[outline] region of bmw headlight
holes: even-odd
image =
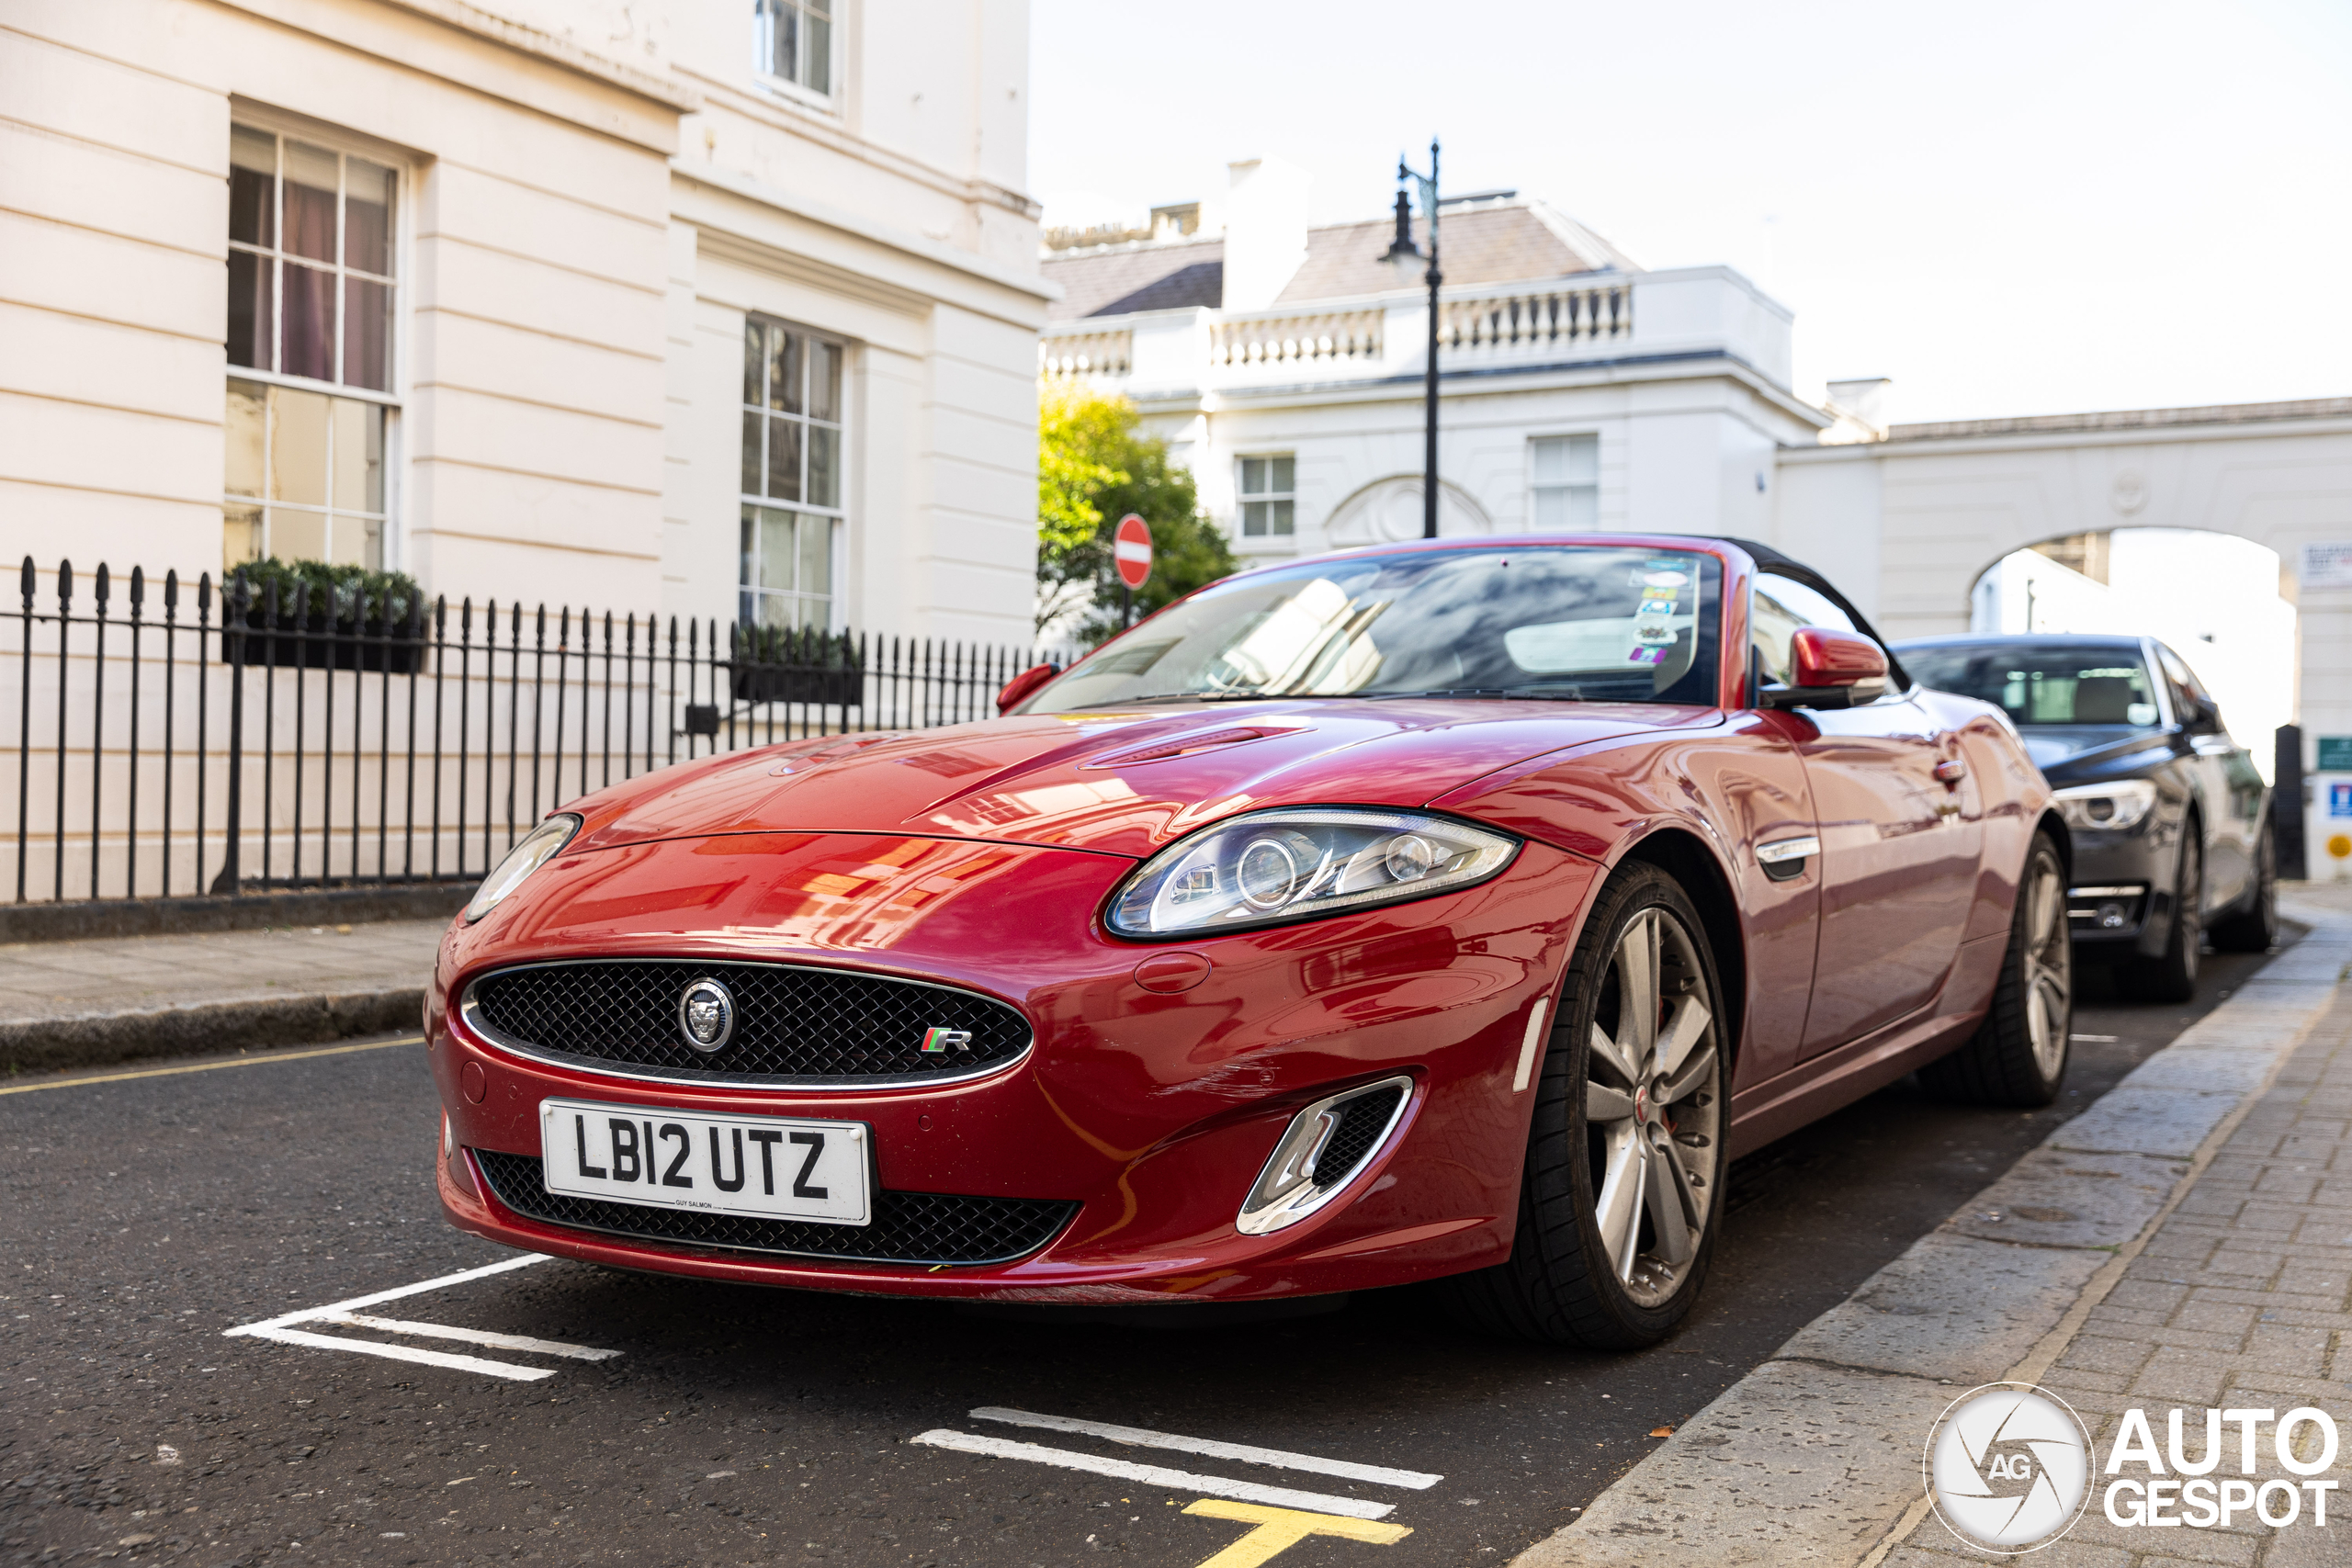
[[[1480,883],[1506,867],[1520,846],[1514,838],[1440,817],[1374,808],[1279,808],[1251,813],[1204,830],[1155,855],[1114,897],[1106,923],[1119,935],[1136,937],[1191,935],[1280,924],[1315,916],[1430,896]]]
[[[515,845],[483,881],[463,912],[468,924],[478,922],[540,866],[561,852],[582,824],[582,817],[565,812],[548,817]]]
[[[2061,815],[2070,827],[2079,829],[2111,830],[2130,828],[2140,822],[2153,809],[2157,793],[2154,784],[2144,780],[2123,780],[2104,784],[2079,785],[2055,791],[2053,797]]]

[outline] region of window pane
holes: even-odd
[[[831,25],[811,7],[812,13],[806,20],[805,73],[801,79],[804,85],[813,91],[821,94],[830,94]]]
[[[1260,502],[1245,503],[1242,508],[1242,532],[1245,537],[1257,537],[1265,536],[1267,524],[1267,503]]]
[[[233,505],[223,508],[223,571],[261,558],[263,551],[262,509],[258,506]]]
[[[755,557],[757,513],[752,508],[746,506],[741,511],[739,540],[739,584],[748,586],[753,581]]]
[[[1271,459],[1272,469],[1270,490],[1275,493],[1291,493],[1295,489],[1295,463],[1292,457],[1283,457]]]
[[[764,511],[760,515],[759,576],[757,585],[766,589],[788,591],[795,587],[794,573],[796,558],[794,513]]]
[[[320,513],[273,507],[267,513],[266,554],[286,560],[322,560],[326,558],[327,540],[326,514]],[[288,603],[290,599],[281,591],[281,604]]]
[[[229,237],[232,241],[265,246],[274,243],[275,231],[274,199],[276,140],[271,134],[232,126]]]
[[[840,432],[821,426],[809,426],[807,431],[809,450],[807,502],[810,504],[830,507],[840,505]]]
[[[1566,479],[1572,484],[1593,485],[1598,483],[1598,435],[1579,435],[1567,438],[1566,444]]]
[[[1294,502],[1287,500],[1267,503],[1270,509],[1269,532],[1276,536],[1291,536],[1294,533]]]
[[[356,526],[362,535],[359,564],[370,570],[381,570],[384,565],[383,535],[385,524],[382,518],[371,517],[356,520]],[[337,522],[338,534],[343,528],[354,526],[354,520],[346,518]]]
[[[741,400],[746,405],[756,406],[762,404],[765,357],[763,343],[765,328],[758,320],[747,318],[744,326],[743,349],[743,385]]]
[[[768,403],[771,408],[795,413],[803,412],[801,350],[803,341],[799,335],[771,324],[768,330]]]
[[[796,80],[798,56],[797,12],[788,0],[775,0],[770,8],[773,30],[769,68],[773,73],[787,80]]]
[[[366,566],[368,542],[365,520],[355,516],[338,513],[331,516],[327,533],[326,549],[320,558],[339,565]]]
[[[394,183],[391,169],[354,158],[346,160],[345,265],[387,276],[392,271],[391,228]]]
[[[326,471],[329,399],[321,394],[275,388],[269,393],[270,430],[269,434],[270,499],[323,506],[327,499]]]
[[[276,265],[269,258],[233,250],[228,255],[229,299],[228,305],[227,355],[230,364],[265,369],[274,368],[269,355],[272,339],[273,305],[271,288]]]
[[[231,495],[264,495],[264,423],[266,396],[260,384],[232,379],[228,382],[224,423],[224,443],[226,453],[224,491]]]
[[[344,357],[342,380],[345,384],[385,391],[390,390],[390,355],[391,289],[386,285],[360,278],[345,277]]]
[[[335,153],[288,140],[285,144],[284,199],[285,249],[290,253],[330,263],[335,260],[337,178],[337,159]]]
[[[1532,491],[1532,513],[1531,523],[1534,529],[1545,531],[1559,531],[1566,528],[1566,491],[1563,487],[1548,486]]]
[[[809,362],[809,412],[812,417],[837,422],[841,419],[841,390],[842,351],[838,345],[814,339],[807,341]]]
[[[333,273],[288,262],[282,267],[285,293],[282,314],[283,344],[278,368],[286,374],[326,380],[334,378],[334,281]]]
[[[1572,531],[1590,531],[1598,528],[1598,486],[1587,484],[1570,487],[1565,490],[1567,512],[1566,527]]]
[[[831,579],[831,539],[833,525],[830,518],[803,515],[798,524],[798,587],[803,593],[822,595],[830,592]],[[809,619],[815,624],[823,625],[828,617],[820,611]]]
[[[800,460],[800,426],[788,420],[770,418],[768,422],[768,448],[765,493],[773,499],[797,501],[801,500]]]
[[[1566,442],[1561,438],[1544,438],[1532,441],[1532,481],[1538,486],[1548,487],[1560,485],[1566,481]]]
[[[330,422],[333,427],[331,502],[338,511],[381,512],[382,410],[379,406],[345,399],[331,399]]]
[[[746,412],[741,416],[742,449],[741,469],[741,493],[754,495],[761,493],[763,468],[762,431],[766,421],[757,412]]]

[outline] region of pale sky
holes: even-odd
[[[1889,375],[1897,422],[2352,395],[2352,5],[2343,0],[1920,5],[1586,4],[1581,1],[1192,0],[1179,6],[1033,0],[1032,187],[1055,222],[1219,195],[1227,161],[1273,153],[1312,171],[1316,222],[1384,214],[1399,151],[1423,164],[1431,133],[1442,137],[1448,192],[1513,186],[1574,215],[1649,266],[1730,264],[1795,310],[1798,391],[1817,398],[1825,378]]]

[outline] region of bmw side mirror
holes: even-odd
[[[1885,653],[1875,642],[1855,632],[1807,626],[1792,634],[1791,683],[1762,686],[1758,694],[1758,707],[1838,709],[1866,705],[1884,694],[1889,668]]]
[[[996,698],[997,709],[1001,716],[1031,695],[1062,670],[1062,665],[1047,661],[1032,667],[1018,674],[1001,687]]]

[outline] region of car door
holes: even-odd
[[[1929,1004],[1951,970],[1965,928],[1983,852],[1981,796],[1955,735],[1915,692],[1893,692],[1874,702],[1846,710],[1800,710],[1796,749],[1805,767],[1820,838],[1820,912],[1813,993],[1800,1055],[1808,1058],[1861,1037]],[[1804,624],[1862,632],[1835,602],[1805,584],[1767,571],[1757,578],[1751,610],[1752,639],[1762,679],[1786,682],[1790,633]]]
[[[2177,721],[2190,750],[2182,765],[2194,783],[2203,833],[2204,861],[2203,908],[2209,912],[2239,898],[2253,863],[2256,829],[2239,768],[2233,764],[2244,754],[2221,722],[2217,706],[2184,660],[2165,644],[2153,645]]]

